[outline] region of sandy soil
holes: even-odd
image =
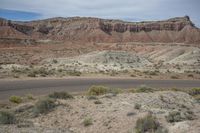
[[[135,132],[135,127],[137,119],[143,117],[150,112],[156,117],[161,125],[171,133],[184,133],[188,132],[193,133],[197,133],[200,129],[200,111],[199,113],[200,105],[192,97],[185,93],[181,92],[161,91],[163,92],[145,93],[125,93],[116,95],[110,94],[103,95],[96,98],[98,99],[89,100],[87,96],[76,96],[75,99],[67,100],[58,100],[57,103],[59,106],[55,108],[52,112],[35,118],[28,118],[27,120],[32,123],[28,128],[22,127],[20,128],[15,125],[7,126],[1,126],[0,132],[10,132],[14,131],[19,132],[45,132],[51,133],[55,132],[66,133],[113,133],[118,132],[122,133]],[[194,120],[184,120],[180,122],[168,123],[165,118],[168,114],[168,113],[173,111],[179,111],[182,113],[189,111],[193,111]],[[86,127],[83,123],[84,119],[88,119],[86,118],[91,118],[92,124]],[[31,102],[20,105],[14,108],[14,110],[21,108],[28,105],[33,105],[35,102]],[[141,108],[136,110],[135,106],[136,104],[140,104]],[[100,104],[95,104],[95,101],[100,101]]]

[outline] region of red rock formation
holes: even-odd
[[[4,30],[5,26],[9,27],[15,31],[22,33],[20,34],[14,34],[10,31],[7,35],[7,37],[12,37],[20,38],[24,35],[33,39],[47,39],[67,41],[73,41],[96,42],[155,42],[162,42],[169,43],[173,42],[190,43],[200,43],[200,30],[194,26],[189,17],[185,15],[185,17],[174,18],[164,21],[135,22],[126,22],[118,20],[110,20],[94,18],[82,18],[78,17],[70,18],[55,18],[43,20],[26,22],[15,22],[3,19],[0,19],[0,36],[1,38],[4,32],[8,33],[8,32]]]
[[[179,31],[183,29],[186,25],[190,25],[193,26],[192,22],[190,21],[189,17],[185,16],[187,17],[180,18],[176,18],[170,19],[166,21],[150,22],[145,22],[133,23],[121,22],[117,22],[111,23],[104,20],[100,21],[100,23],[99,24],[101,29],[106,32],[113,32],[111,31],[119,32],[123,32],[127,31],[132,32],[138,32],[142,31],[149,32],[155,30],[159,30],[175,31]]]

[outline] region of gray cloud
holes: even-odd
[[[56,17],[60,16],[64,17],[79,16],[87,16],[107,18],[125,19],[132,20],[156,20],[165,19],[171,17],[189,15],[196,24],[200,25],[200,20],[198,12],[200,12],[200,7],[199,9],[200,1],[198,0],[122,0],[66,0],[36,0],[32,1],[24,0],[1,0],[0,4],[0,8],[6,9],[33,12],[40,13],[43,18],[52,17]]]

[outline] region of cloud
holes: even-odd
[[[36,0],[32,1],[22,0],[1,0],[1,4],[0,7],[2,8],[16,10],[26,11],[42,13],[44,15],[51,16],[55,15],[66,16],[81,15],[85,15],[87,16],[92,15],[101,16],[109,14],[112,15],[116,14],[116,10],[120,13],[126,12],[130,12],[144,11],[150,8],[155,7],[156,3],[157,0],[149,0],[149,3],[144,4],[144,0],[125,0],[121,1],[111,0],[64,0]]]
[[[33,12],[41,14],[41,18],[53,17],[57,17],[59,16],[63,17],[82,16],[100,17],[105,18],[109,18],[126,19],[131,20],[131,17],[134,21],[138,17],[138,20],[155,20],[165,19],[171,17],[188,15],[191,16],[194,21],[200,24],[199,14],[200,8],[199,9],[200,1],[198,0],[142,0],[55,0],[16,0],[1,0],[0,4],[0,8],[5,9],[23,11],[29,12]]]

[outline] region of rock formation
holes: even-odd
[[[65,41],[72,41],[95,42],[151,42],[174,43],[181,43],[196,44],[200,43],[200,30],[191,22],[189,16],[179,17],[163,21],[136,22],[128,22],[117,20],[110,20],[95,18],[83,18],[79,17],[67,18],[54,18],[42,20],[35,21],[23,22],[12,21],[4,19],[0,19],[0,38],[28,38],[38,40],[48,39],[52,40]]]

